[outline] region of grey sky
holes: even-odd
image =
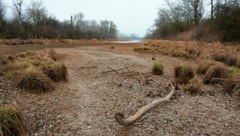
[[[61,20],[69,19],[71,15],[81,12],[85,15],[85,19],[93,20],[102,20],[106,19],[114,21],[118,27],[118,29],[121,33],[128,34],[134,33],[140,36],[144,36],[148,28],[153,24],[154,20],[157,16],[157,12],[162,3],[164,3],[164,0],[42,0],[50,15],[54,15],[57,18]],[[11,4],[11,0],[4,0],[4,4],[5,2],[10,8]],[[25,6],[30,4],[31,0],[24,0]]]

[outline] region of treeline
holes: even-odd
[[[42,1],[37,0],[33,0],[28,6],[23,7],[23,0],[13,0],[13,4],[11,9],[13,14],[12,19],[6,19],[6,7],[2,1],[0,0],[0,38],[19,38],[23,39],[34,38],[56,38],[79,39],[115,39],[117,36],[117,26],[112,21],[104,20],[98,22],[94,20],[85,20],[83,14],[79,13],[70,17],[69,16],[69,20],[61,21],[52,16],[48,16],[47,10],[44,6]]]
[[[158,17],[155,21],[154,26],[147,32],[146,38],[173,38],[178,36],[182,34],[188,35],[190,32],[190,37],[187,38],[202,40],[218,40],[226,42],[240,41],[240,0],[213,0],[205,1],[206,3],[202,0],[181,0],[174,3],[167,1],[167,8],[161,8],[158,13]],[[210,4],[210,7],[205,6]],[[209,8],[209,11],[205,10]]]

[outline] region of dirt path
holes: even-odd
[[[162,62],[165,68],[163,76],[155,76],[151,74],[152,56],[139,54],[131,52],[128,47],[117,47],[113,50],[108,47],[100,47],[56,48],[57,53],[67,54],[63,61],[68,68],[69,76],[69,83],[56,84],[56,90],[45,94],[34,94],[27,92],[16,90],[9,86],[8,92],[6,96],[10,101],[15,103],[24,112],[27,123],[28,131],[28,135],[51,136],[73,136],[77,135],[81,136],[100,135],[108,136],[119,135],[198,135],[238,135],[240,132],[240,109],[232,98],[224,95],[220,92],[220,88],[216,86],[204,86],[203,89],[212,93],[193,96],[179,92],[171,102],[162,104],[158,107],[145,114],[138,122],[132,126],[127,128],[121,126],[114,121],[114,114],[117,112],[122,112],[127,116],[131,115],[140,107],[159,97],[165,96],[168,92],[163,88],[173,79],[173,68],[184,60],[165,56],[156,56],[156,58]],[[130,67],[118,72],[110,72],[109,67],[115,69]],[[196,68],[194,62],[188,61],[193,67]]]

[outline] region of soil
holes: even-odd
[[[161,104],[148,112],[139,120],[134,125],[127,127],[120,126],[114,119],[114,114],[121,111],[127,117],[135,113],[141,107],[160,97],[163,97],[169,93],[168,87],[168,83],[173,80],[173,68],[180,63],[186,63],[190,65],[196,70],[197,66],[195,61],[187,61],[182,59],[161,55],[154,55],[155,60],[152,60],[153,55],[133,52],[134,44],[130,46],[123,44],[124,45],[88,46],[70,46],[64,47],[52,46],[56,52],[65,56],[61,61],[67,66],[68,72],[68,82],[57,83],[54,91],[45,93],[35,93],[23,90],[19,90],[12,86],[11,82],[0,77],[0,101],[3,103],[10,103],[15,105],[23,112],[26,123],[27,130],[26,131],[28,136],[89,136],[93,135],[114,136],[128,136],[167,135],[232,135],[240,135],[240,101],[233,97],[223,94],[219,85],[202,85],[202,94],[191,95],[179,90],[172,100]],[[151,74],[151,69],[154,61],[159,60],[164,65],[164,75],[160,76]],[[1,53],[6,52],[14,54],[18,52],[29,49],[22,46],[18,47],[1,46]],[[38,50],[45,47],[40,47],[33,50]]]

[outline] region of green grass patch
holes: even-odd
[[[230,71],[230,75],[231,75],[235,76],[240,75],[240,69],[233,69],[231,70]]]

